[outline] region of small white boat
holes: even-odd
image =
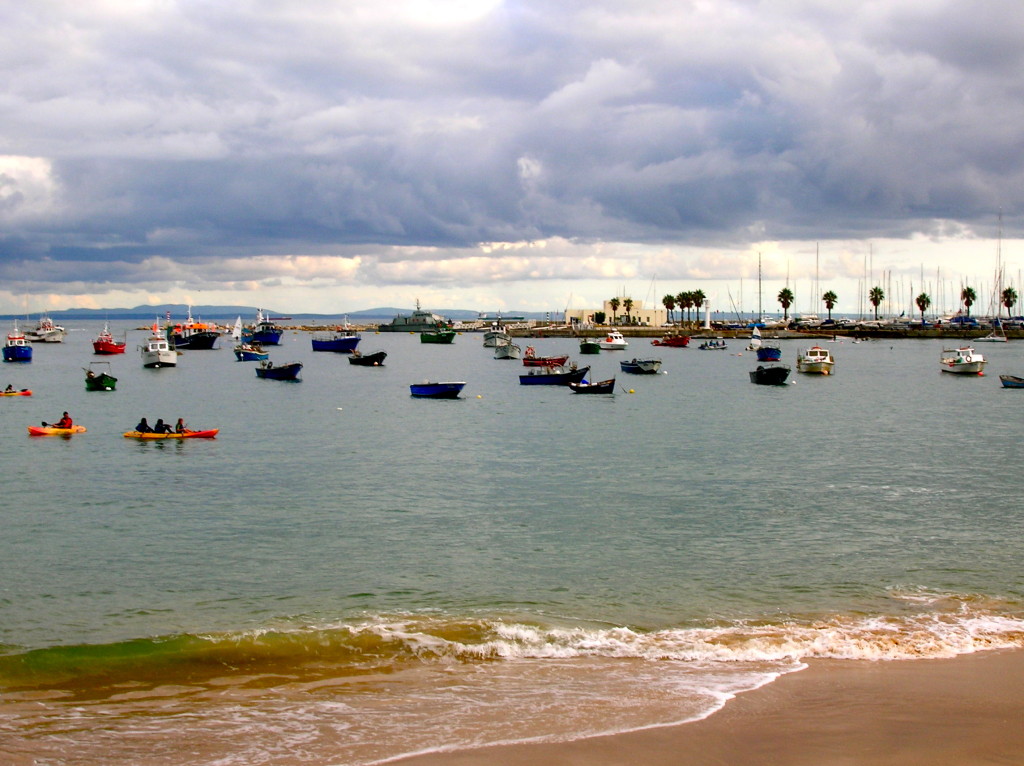
[[[499,360],[506,359],[520,359],[522,354],[522,350],[520,346],[511,342],[511,340],[497,342],[494,348],[494,358]]]
[[[797,361],[797,371],[802,373],[828,375],[832,373],[835,361],[832,355],[828,350],[818,346],[814,346],[798,354]]]
[[[628,344],[622,333],[616,330],[611,330],[597,342],[602,350],[618,350],[627,348]]]
[[[139,347],[144,368],[175,367],[177,360],[177,351],[171,347],[167,336],[160,331],[159,325],[155,322],[152,327],[152,333],[146,340],[145,344]]]
[[[996,322],[993,327],[992,331],[988,335],[974,339],[975,342],[1008,342],[1008,339],[1002,327],[1001,323]]]
[[[982,354],[977,353],[971,346],[965,346],[954,349],[944,349],[941,358],[941,370],[947,373],[973,375],[982,375],[984,367],[987,362]]]
[[[502,343],[511,342],[511,337],[500,323],[495,322],[491,324],[490,328],[484,333],[483,344],[484,347],[496,347]]]

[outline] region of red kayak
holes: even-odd
[[[49,426],[27,426],[29,435],[37,436],[58,435],[63,435],[65,436],[77,433],[84,433],[87,429],[83,426],[75,425],[70,428],[60,428]]]
[[[0,396],[32,396],[32,391],[28,389],[22,389],[17,391],[6,391],[0,392]]]
[[[162,433],[131,431],[123,433],[123,436],[127,438],[134,438],[142,440],[175,439],[204,438],[214,438],[220,429],[202,430],[186,431],[182,433]]]

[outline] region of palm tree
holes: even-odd
[[[967,310],[967,316],[969,319],[970,313],[970,309],[976,299],[976,293],[973,288],[967,286],[962,289],[961,295],[961,299]]]
[[[869,292],[869,301],[874,307],[875,319],[877,322],[878,316],[878,308],[885,297],[884,292],[881,287],[875,286]]]
[[[692,301],[691,294],[685,291],[679,293],[676,297],[677,304],[680,308],[681,314],[684,309],[687,311],[687,321],[689,321],[689,309],[693,306]]]
[[[697,310],[697,322],[700,323],[700,310],[706,301],[706,295],[699,289],[692,292],[691,295],[693,303]]]
[[[662,302],[667,311],[668,319],[670,323],[673,321],[672,313],[676,305],[676,297],[670,294],[663,297]]]
[[[1007,287],[1001,291],[1001,305],[1007,308],[1008,318],[1011,316],[1013,306],[1016,304],[1018,296],[1016,290],[1012,287]]]
[[[837,301],[837,295],[833,291],[829,290],[822,297],[828,311],[828,318],[831,322],[831,312]]]
[[[793,292],[788,287],[784,287],[778,294],[777,298],[779,303],[781,304],[784,310],[784,321],[788,321],[788,309],[792,304],[795,298]]]
[[[915,298],[915,302],[921,313],[922,324],[924,324],[924,314],[931,304],[931,300],[929,295],[925,293],[921,293]]]
[[[616,324],[616,313],[620,305],[620,300],[618,297],[614,297],[609,301],[609,305],[612,311],[613,318],[612,325]]]
[[[631,320],[630,313],[634,303],[631,297],[626,297],[623,301],[623,306],[626,313],[627,319],[627,324],[632,324]]]

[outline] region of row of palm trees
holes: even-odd
[[[667,310],[669,321],[673,321],[672,312],[679,306],[681,320],[683,308],[687,310],[687,321],[689,321],[689,309],[697,308],[697,321],[700,322],[700,309],[706,302],[706,296],[701,290],[665,295],[661,301]],[[1006,308],[1009,316],[1018,299],[1018,292],[1012,287],[1007,287],[1002,290],[1000,298],[1001,305]],[[793,291],[787,285],[778,294],[777,299],[784,311],[784,320],[788,322],[788,311],[795,299]],[[879,307],[885,299],[885,294],[881,287],[876,286],[869,289],[868,298],[874,309],[874,316],[877,321]],[[960,298],[967,311],[969,318],[971,306],[976,302],[977,296],[976,292],[972,287],[966,286],[961,291]],[[628,319],[633,303],[631,298],[620,299],[616,297],[608,301],[613,313],[613,320],[620,305],[624,308]],[[923,323],[925,313],[933,302],[928,293],[921,293],[914,300],[920,312]],[[828,319],[831,320],[831,312],[839,298],[834,291],[830,290],[823,294],[822,299],[828,312]]]

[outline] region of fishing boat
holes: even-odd
[[[600,342],[597,339],[584,337],[579,339],[579,354],[599,354],[601,350]]]
[[[220,429],[206,429],[204,430],[188,430],[181,432],[160,433],[152,432],[129,431],[123,433],[123,437],[144,440],[173,440],[196,439],[200,438],[205,439],[215,438]]]
[[[769,366],[759,365],[756,369],[749,372],[750,382],[761,385],[784,385],[786,382],[791,371],[791,367],[784,365],[773,365]]]
[[[353,353],[362,338],[358,333],[347,328],[338,327],[333,334],[327,335],[322,334],[313,336],[311,340],[312,344],[312,350],[318,352]]]
[[[159,330],[158,323],[154,322],[151,329],[151,334],[139,348],[144,368],[152,368],[175,367],[177,362],[177,352],[172,348],[166,335]]]
[[[494,346],[494,358],[501,360],[512,360],[521,358],[522,354],[522,348],[509,340],[504,342],[500,342]]]
[[[50,436],[54,435],[69,436],[78,433],[83,433],[87,430],[84,426],[78,425],[74,425],[69,428],[61,428],[53,426],[28,426],[27,428],[29,435],[36,436]]]
[[[499,322],[494,322],[484,334],[483,341],[483,346],[492,348],[504,343],[511,343],[511,336]]]
[[[380,350],[368,354],[364,354],[355,349],[348,358],[350,364],[361,366],[382,366],[387,355],[386,351]]]
[[[9,390],[0,392],[0,396],[5,396],[9,397],[14,396],[32,396],[32,391],[29,389],[22,389],[18,390]]]
[[[826,349],[816,345],[798,354],[797,361],[797,371],[803,373],[812,374],[831,375],[835,362],[831,353]]]
[[[597,341],[602,350],[623,350],[629,345],[622,333],[616,330],[612,330],[605,334],[602,338]]]
[[[726,350],[728,347],[724,338],[714,338],[703,341],[698,348],[704,350]]]
[[[112,355],[125,353],[126,349],[126,340],[120,340],[115,339],[109,329],[109,325],[105,322],[103,329],[92,342],[94,350],[94,354],[101,355]]]
[[[442,317],[421,309],[419,300],[416,300],[416,310],[410,315],[396,315],[390,323],[378,325],[378,332],[407,332],[411,333],[449,327],[451,323]]]
[[[234,347],[234,352],[237,361],[261,361],[269,359],[269,352],[265,351],[259,343],[240,343]]]
[[[755,349],[757,360],[761,362],[771,362],[781,360],[782,354],[781,346],[777,343],[767,342],[762,342],[761,346]]]
[[[633,374],[657,374],[661,368],[662,360],[658,359],[639,359],[635,358],[628,361],[620,361],[620,367],[623,372]]]
[[[255,322],[251,327],[243,329],[243,341],[247,341],[251,343],[258,343],[262,345],[278,345],[285,330],[277,325],[268,317],[264,314],[262,309],[258,309]]]
[[[26,331],[25,338],[31,342],[37,342],[56,343],[63,342],[66,335],[65,328],[54,323],[46,314],[41,316],[35,329],[31,331]]]
[[[436,382],[425,381],[424,383],[410,384],[410,393],[412,397],[441,399],[453,399],[457,398],[466,384],[464,381]]]
[[[590,370],[589,366],[578,368],[574,365],[568,369],[560,367],[548,367],[531,369],[528,373],[519,376],[520,385],[567,385],[573,382],[578,383],[585,379],[586,375]]]
[[[452,344],[456,335],[456,331],[446,328],[440,328],[432,330],[420,332],[420,339],[421,343],[438,344]]]
[[[651,341],[651,345],[658,346],[662,346],[678,348],[683,348],[688,347],[690,340],[690,336],[677,334],[668,334],[659,339],[655,339]]]
[[[303,366],[300,362],[293,362],[278,366],[275,366],[272,361],[267,360],[263,360],[255,370],[257,377],[265,379],[293,381],[298,380],[298,376]]]
[[[559,355],[537,356],[535,350],[532,346],[528,346],[522,358],[523,366],[538,367],[559,367],[564,365],[568,361],[569,355]]]
[[[191,308],[189,305],[186,321],[177,323],[168,328],[168,336],[175,349],[196,350],[209,350],[214,348],[217,340],[221,334],[215,325],[194,320],[191,314]]]
[[[592,383],[584,381],[567,383],[568,387],[575,393],[580,394],[614,394],[615,382],[615,378],[605,380]]]
[[[24,333],[20,331],[15,320],[13,330],[8,333],[6,341],[3,350],[3,362],[31,362],[33,353],[31,345]]]
[[[983,376],[983,370],[987,362],[982,354],[977,353],[971,346],[965,346],[954,349],[944,349],[941,358],[941,370],[947,373]]]
[[[118,379],[110,373],[110,366],[109,362],[91,362],[87,368],[83,368],[85,372],[85,385],[86,391],[111,391],[115,390]]]
[[[1024,388],[1024,377],[1009,375],[1001,375],[999,376],[1002,386],[1005,388]]]

